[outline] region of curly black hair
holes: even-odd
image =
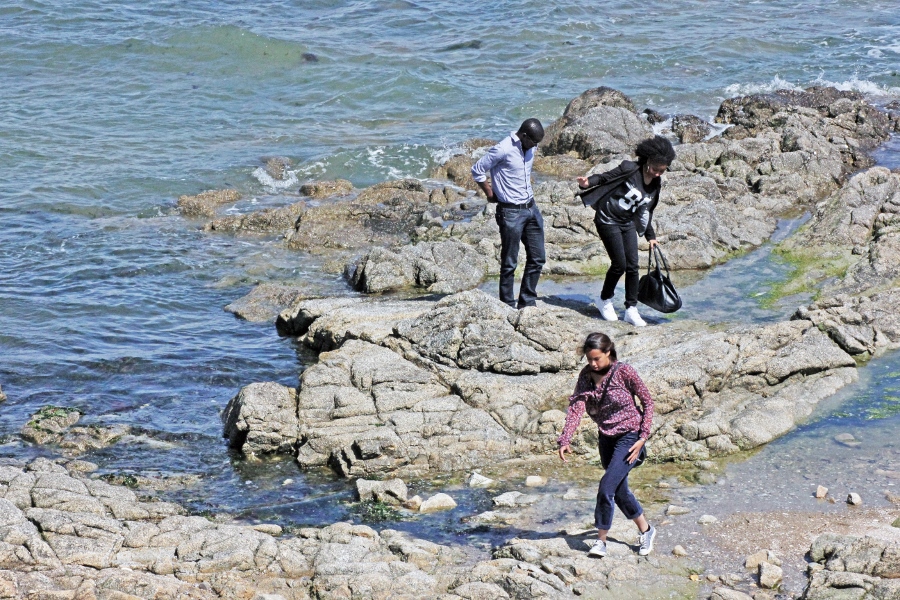
[[[671,143],[663,136],[657,135],[653,137],[645,139],[638,144],[635,150],[639,164],[669,165],[676,159],[676,153]]]

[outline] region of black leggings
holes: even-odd
[[[608,225],[595,221],[598,233],[610,258],[611,264],[606,274],[601,294],[601,300],[607,300],[614,296],[616,286],[622,275],[625,274],[625,308],[636,306],[639,281],[638,239],[634,223],[630,222],[626,225]]]

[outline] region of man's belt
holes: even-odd
[[[501,201],[497,202],[498,207],[501,207],[505,209],[528,209],[532,208],[535,204],[534,198],[528,201],[528,202],[520,204],[511,203],[503,202]]]

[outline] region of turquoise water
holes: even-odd
[[[860,90],[880,104],[900,97],[900,13],[891,1],[786,3],[770,0],[748,3],[676,1],[659,8],[645,2],[589,3],[560,0],[465,4],[443,1],[293,2],[162,2],[144,3],[11,0],[0,8],[0,384],[10,399],[0,407],[0,435],[14,434],[37,408],[48,403],[82,407],[87,422],[136,424],[176,445],[175,451],[137,445],[95,456],[109,470],[164,468],[202,474],[211,482],[195,491],[196,501],[230,510],[265,504],[278,494],[233,494],[247,488],[247,466],[227,456],[220,438],[219,410],[242,385],[267,379],[293,385],[305,362],[298,348],[266,326],[241,322],[221,309],[260,281],[284,281],[321,294],[349,293],[341,278],[323,273],[316,258],[284,250],[277,239],[206,235],[173,211],[177,196],[229,185],[243,191],[246,199],[231,210],[296,200],[296,186],[280,191],[268,188],[252,174],[271,155],[291,158],[298,181],[345,176],[360,186],[396,176],[424,177],[464,139],[501,136],[529,115],[554,120],[573,96],[600,84],[622,89],[641,107],[712,117],[722,99],[739,94],[825,83]],[[0,451],[11,457],[37,452],[12,439]],[[299,499],[310,494],[308,482],[293,471]],[[281,466],[260,470],[262,480],[281,478]],[[897,164],[896,144],[879,159]]]

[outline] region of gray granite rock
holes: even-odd
[[[894,533],[881,531],[860,537],[832,534],[823,534],[815,539],[810,549],[810,558],[821,567],[811,571],[810,578],[803,596],[804,600],[832,600],[838,598],[900,598],[900,541]]]
[[[298,430],[296,390],[273,382],[249,384],[242,389],[228,404],[221,415],[224,425],[223,436],[228,438],[230,447],[242,449],[246,454],[262,454],[293,451],[298,439]]]
[[[293,306],[299,301],[308,297],[302,290],[295,287],[285,285],[264,283],[256,286],[246,295],[225,306],[225,310],[240,318],[253,322],[273,321],[281,312]]]
[[[441,242],[425,242],[412,246],[404,246],[396,252],[383,248],[374,248],[345,268],[346,276],[356,288],[367,293],[374,293],[410,287],[418,287],[434,293],[452,293],[476,287],[483,279],[488,269],[487,258],[475,247],[452,240]]]

